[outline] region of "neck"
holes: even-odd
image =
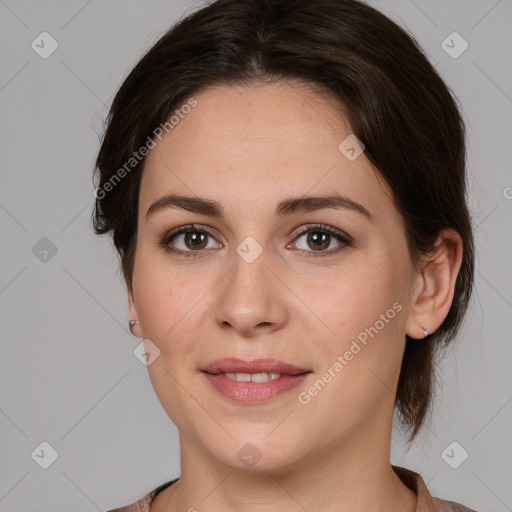
[[[326,446],[322,453],[316,452],[314,456],[307,456],[299,463],[295,462],[293,468],[252,471],[231,468],[214,459],[199,445],[180,435],[181,461],[181,473],[179,481],[158,496],[151,506],[151,512],[175,510],[225,512],[294,512],[308,510],[315,510],[343,512],[412,512],[416,511],[417,495],[406,486],[394,472],[390,463],[389,453],[391,428],[384,430],[360,429],[346,441],[333,446]]]

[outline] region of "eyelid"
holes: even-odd
[[[212,228],[199,224],[193,223],[195,224],[188,224],[177,227],[169,231],[164,235],[164,239],[169,239],[178,234],[182,234],[184,232],[197,230],[195,231],[203,231],[207,233],[213,237],[214,236],[214,232]]]
[[[170,240],[176,236],[190,232],[204,232],[211,237],[215,239],[217,237],[216,233],[213,229],[203,225],[199,224],[186,224],[188,225],[183,225],[166,232],[164,236],[159,241],[162,245],[167,246],[170,242]],[[183,253],[183,252],[192,253],[200,253],[205,251],[184,251],[177,249],[176,252]]]
[[[349,235],[342,231],[327,224],[317,223],[313,223],[302,226],[296,230],[296,234],[294,240],[306,233],[316,230],[320,231],[324,231],[328,233],[342,238],[344,242],[348,243],[352,243],[353,239]]]

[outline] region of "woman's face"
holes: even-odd
[[[147,158],[140,189],[137,248],[129,302],[131,319],[138,319],[148,352],[159,355],[147,368],[161,405],[180,430],[182,442],[230,467],[256,470],[294,467],[344,446],[359,451],[370,443],[389,444],[389,432],[408,319],[411,313],[417,276],[408,253],[402,221],[392,201],[390,189],[349,137],[351,130],[334,106],[303,86],[282,83],[248,88],[215,87],[193,96],[197,103],[153,148]],[[248,372],[241,366],[220,368],[229,373],[283,373],[269,382],[236,382],[210,365],[223,358],[278,360],[308,372],[294,378],[268,364]],[[223,215],[213,215],[205,208],[182,208],[160,199],[172,194],[217,203]],[[310,199],[331,195],[344,199],[327,203]],[[168,236],[171,231],[192,224],[186,232]],[[280,203],[296,199],[284,209]]]

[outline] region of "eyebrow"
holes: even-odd
[[[312,196],[303,196],[287,198],[278,204],[275,215],[277,219],[296,213],[305,213],[327,208],[334,209],[343,209],[353,211],[361,214],[371,220],[372,217],[369,211],[362,205],[346,197],[336,194],[332,195]],[[221,204],[214,200],[193,196],[188,196],[176,194],[171,194],[163,197],[151,204],[146,213],[146,218],[151,216],[160,211],[170,208],[179,208],[192,212],[222,219],[225,219],[225,212]]]

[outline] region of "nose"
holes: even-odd
[[[276,277],[278,273],[275,263],[270,262],[271,257],[266,257],[265,250],[257,259],[249,263],[237,254],[234,257],[233,267],[220,284],[215,299],[215,316],[216,322],[222,329],[236,331],[237,336],[253,337],[261,333],[269,333],[282,328],[287,323],[289,316],[286,300],[286,286]]]

